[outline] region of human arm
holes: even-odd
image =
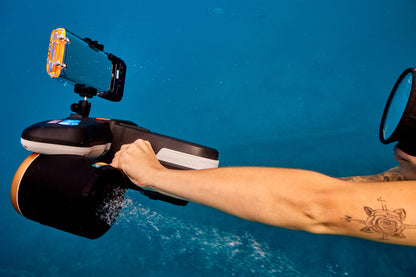
[[[333,234],[353,236],[373,240],[406,245],[416,245],[416,207],[414,203],[416,182],[351,183],[314,172],[294,169],[254,167],[241,167],[200,170],[170,170],[163,167],[157,160],[149,142],[139,140],[132,144],[124,146],[116,155],[112,165],[123,170],[133,183],[141,187],[204,205],[209,206],[245,219],[275,226],[321,234]]]

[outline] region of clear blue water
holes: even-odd
[[[0,73],[2,103],[0,111],[4,126],[1,134],[0,251],[0,276],[411,276],[415,269],[416,249],[336,236],[314,235],[251,223],[199,205],[191,204],[184,208],[146,199],[137,193],[129,191],[124,209],[115,226],[102,238],[92,241],[49,228],[21,217],[13,209],[9,199],[9,189],[15,170],[28,153],[20,146],[19,137],[24,127],[39,121],[68,116],[70,104],[78,100],[72,89],[50,79],[46,74],[45,65],[50,30],[62,26],[81,36],[88,36],[105,44],[105,49],[123,58],[128,66],[125,98],[118,104],[94,98],[91,116],[129,119],[153,131],[215,147],[220,151],[221,165],[259,165],[310,169],[334,176],[340,176],[376,173],[395,166],[391,146],[380,145],[377,137],[380,118],[387,97],[396,79],[405,68],[416,65],[414,21],[415,0],[285,1],[242,0],[218,1],[100,1],[93,4],[76,0],[68,2],[3,0],[0,5],[0,49],[2,56]]]

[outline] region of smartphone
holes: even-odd
[[[96,89],[99,96],[112,101],[120,101],[123,93],[126,68],[125,62],[111,54],[103,52],[103,45],[97,43],[97,42],[87,38],[83,39],[63,28],[58,28],[52,31],[50,38],[46,69],[49,75],[53,78],[57,78],[70,83],[74,85],[77,84]]]

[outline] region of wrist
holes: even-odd
[[[166,182],[164,180],[168,179],[167,175],[168,175],[171,170],[164,167],[149,169],[146,174],[142,181],[138,184],[135,184],[143,188],[150,189],[157,191],[161,189],[161,185]]]

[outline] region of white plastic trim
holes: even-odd
[[[178,165],[192,169],[202,169],[217,168],[219,165],[219,161],[189,154],[170,149],[166,148],[162,148],[157,154],[156,156],[158,160]]]
[[[97,145],[90,147],[81,147],[62,145],[55,144],[49,143],[36,142],[27,140],[21,138],[21,143],[24,148],[32,152],[49,155],[66,154],[85,156],[93,158],[98,157],[104,153],[108,151],[111,146],[111,143]]]

